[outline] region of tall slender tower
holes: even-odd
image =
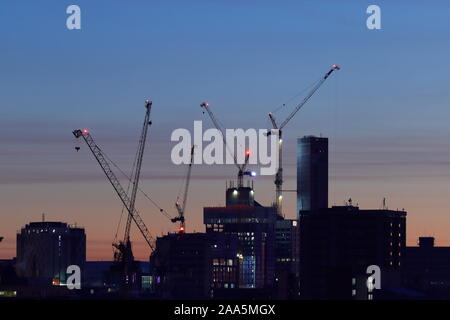
[[[317,137],[313,136],[306,136],[297,140],[297,214],[302,210],[314,210],[328,208],[328,138]]]

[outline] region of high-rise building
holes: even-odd
[[[67,276],[67,267],[71,265],[78,265],[83,273],[86,257],[86,236],[83,228],[74,227],[62,222],[31,222],[21,229],[21,232],[17,234],[17,260],[16,267],[18,275],[22,277],[39,281],[43,284],[54,285],[65,284]]]
[[[237,188],[231,187],[226,190],[226,201],[227,205],[224,207],[204,207],[204,221],[207,233],[222,233],[236,235],[239,241],[239,288],[244,289],[263,289],[273,286],[275,261],[274,252],[275,233],[276,209],[273,207],[264,207],[254,200],[254,190],[249,187],[241,187]]]
[[[297,139],[297,213],[302,210],[312,210],[328,208],[328,138],[308,136]]]
[[[389,210],[360,210],[357,206],[348,205],[300,212],[300,297],[308,299],[373,299],[380,295],[384,289],[401,287],[401,273],[405,254],[406,238],[406,212]],[[370,266],[380,267],[381,290],[376,290],[366,284],[369,276],[367,271]]]

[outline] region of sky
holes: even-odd
[[[342,205],[349,197],[363,209],[380,208],[384,197],[389,208],[407,210],[407,242],[413,246],[419,236],[435,236],[437,245],[450,245],[450,129],[448,125],[450,99],[448,61],[450,50],[450,3],[442,1],[323,1],[252,1],[248,0],[132,1],[21,1],[5,0],[0,2],[0,215],[0,259],[15,256],[15,234],[28,222],[41,220],[44,212],[47,221],[63,221],[85,227],[87,235],[87,259],[92,260],[112,260],[111,246],[122,211],[121,203],[85,145],[75,141],[71,133],[74,129],[87,128],[108,156],[126,172],[131,170],[144,114],[144,99],[153,100],[152,121],[142,171],[141,188],[164,209],[175,217],[174,203],[182,188],[186,167],[172,164],[170,134],[177,128],[193,129],[193,120],[203,120],[204,128],[213,127],[206,114],[202,114],[200,102],[208,101],[216,116],[226,128],[269,128],[268,112],[281,109],[275,114],[278,120],[286,117],[308,88],[335,63],[341,66],[283,131],[285,188],[295,189],[296,138],[306,135],[322,135],[329,138],[330,205]],[[186,215],[188,232],[204,231],[202,220],[203,206],[224,205],[226,181],[236,177],[234,165],[213,166],[197,165],[193,169]],[[140,194],[137,204],[142,217],[155,237],[175,231],[176,227]],[[268,206],[274,197],[273,176],[254,178],[256,200]],[[381,30],[368,30],[366,7],[375,3],[381,7]],[[66,7],[76,3],[81,9],[81,30],[68,30]],[[148,259],[149,250],[134,226],[132,233],[136,259]],[[287,218],[295,218],[296,194],[286,193],[283,210]]]

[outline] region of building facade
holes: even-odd
[[[308,136],[297,139],[297,212],[305,210],[314,210],[328,207],[328,138]]]
[[[418,291],[428,298],[441,298],[450,299],[450,247],[436,246],[434,237],[419,237],[418,246],[407,247],[405,257],[405,267],[404,278],[406,287]]]
[[[298,281],[299,273],[299,229],[297,220],[288,219],[278,216],[275,225],[275,284],[276,298],[281,299],[294,299],[299,297],[299,285]]]
[[[17,234],[17,259],[16,268],[18,276],[39,281],[43,284],[54,285],[65,284],[67,276],[66,272],[69,265],[78,265],[83,272],[86,259],[86,236],[83,228],[74,227],[62,222],[31,222],[21,229],[21,232]]]
[[[276,209],[272,207],[266,207],[262,206],[254,200],[254,190],[249,187],[231,188],[226,189],[226,201],[227,205],[224,207],[204,207],[204,221],[207,233],[223,233],[237,236],[239,243],[238,251],[239,263],[239,288],[248,289],[266,288],[273,286],[274,279],[275,263],[274,249],[275,235]]]
[[[237,252],[238,241],[235,236],[222,233],[176,233],[157,238],[156,247],[150,258],[151,274],[154,291],[157,297],[168,299],[212,299],[216,290],[237,288],[239,280],[239,266]]]
[[[389,210],[362,210],[354,206],[335,206],[331,208],[300,212],[300,297],[307,299],[373,299],[382,292],[367,285],[369,267],[380,268],[381,290],[401,286],[401,274],[406,245],[406,212]]]

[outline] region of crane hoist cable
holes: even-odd
[[[114,242],[115,244],[118,240],[118,235],[122,220],[124,212],[125,212],[126,208],[123,204],[122,206],[121,214],[120,216],[116,231],[114,238]],[[131,172],[131,176],[133,176],[136,167],[138,154],[139,152],[137,151],[134,158],[132,167]],[[126,191],[127,195],[130,192],[130,188],[132,184],[131,178],[128,178],[128,183]],[[105,157],[107,157],[112,164],[113,162],[110,158],[105,155]],[[114,164],[116,168],[121,169],[116,165]]]
[[[111,168],[108,161],[100,148],[95,142],[88,130],[84,129],[84,130],[79,129],[73,131],[74,136],[78,138],[82,137],[86,143],[105,174],[122,202],[126,207],[129,212],[130,210],[130,199],[125,190],[122,186],[114,173]],[[135,208],[132,217],[142,234],[151,249],[153,249],[153,243],[154,239],[151,235],[149,231],[136,209]]]
[[[233,158],[233,162],[237,167],[239,171],[238,172],[237,184],[238,188],[243,187],[243,177],[246,176],[251,176],[251,177],[255,176],[255,172],[246,170],[248,165],[251,152],[250,150],[245,150],[245,160],[243,164],[239,164],[237,158],[236,153],[232,150],[227,141],[224,130],[220,123],[215,116],[207,102],[204,102],[199,106],[204,109],[207,113],[217,130],[220,131],[224,145],[229,153]]]
[[[320,82],[323,77],[320,77],[315,81],[310,84],[303,89],[292,96],[284,102],[277,106],[272,112],[273,114],[277,113],[282,110],[280,109],[286,108],[286,106],[297,98],[301,96],[306,92],[308,91],[313,87],[319,82]],[[270,119],[267,120],[270,122]]]
[[[170,220],[172,217],[170,214],[156,203],[146,192],[141,189],[141,187],[138,187],[138,189],[143,196],[148,200],[157,208],[160,213]],[[103,154],[114,167],[126,178],[129,183],[131,183],[131,178],[106,154],[103,151]]]
[[[125,263],[125,270],[127,270],[127,265],[133,261],[133,257],[129,237],[132,219],[133,220],[152,251],[153,250],[155,239],[151,236],[150,232],[135,207],[135,200],[138,186],[140,171],[148,128],[151,123],[150,118],[150,114],[152,102],[146,99],[145,104],[146,111],[143,128],[138,148],[139,152],[137,166],[134,179],[132,179],[133,187],[131,196],[129,196],[114,173],[107,158],[106,158],[101,149],[95,142],[87,129],[83,130],[79,129],[73,131],[73,135],[77,138],[82,137],[86,143],[103,171],[119,197],[129,214],[124,235],[124,240],[118,243],[112,243],[117,250],[114,255],[114,260]]]

